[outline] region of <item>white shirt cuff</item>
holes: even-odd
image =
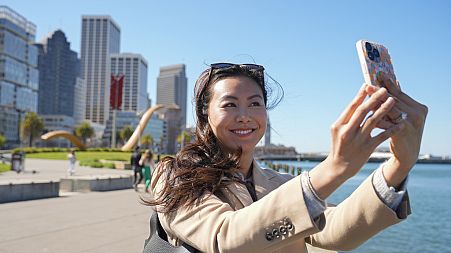
[[[375,190],[380,199],[389,207],[393,210],[396,211],[399,205],[402,201],[403,197],[406,192],[406,188],[408,177],[403,181],[399,188],[401,190],[397,191],[394,187],[389,187],[383,174],[382,168],[386,164],[384,163],[379,166],[379,167],[375,172],[372,181]]]

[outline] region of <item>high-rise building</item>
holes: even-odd
[[[43,39],[41,43],[36,44],[39,50],[38,64],[39,74],[39,84],[40,84],[38,104],[38,113],[41,115],[64,115],[70,117],[74,117],[74,96],[77,79],[79,75],[79,60],[76,53],[70,49],[70,44],[67,40],[65,34],[60,30],[56,30],[47,37]]]
[[[128,111],[141,112],[147,109],[148,102],[147,85],[147,62],[140,54],[123,53],[119,54],[110,54],[111,71],[111,75],[119,76],[124,75],[122,98],[122,105],[120,109],[122,111]]]
[[[135,128],[139,119],[139,114],[143,113],[148,107],[147,78],[147,62],[140,54],[124,53],[118,54],[110,54],[110,73],[117,79],[123,78],[122,97],[122,103],[115,116],[111,112],[108,119],[103,137],[103,142],[106,146],[111,143],[114,147],[115,142],[112,139],[113,135],[113,126],[116,127],[116,133],[121,130],[125,123],[124,122],[132,123],[131,126]],[[112,124],[114,119],[116,120],[116,124]],[[137,121],[131,121],[132,118]]]
[[[160,73],[157,79],[157,99],[156,103],[159,104],[170,105],[175,104],[179,106],[181,111],[180,114],[181,119],[181,123],[182,129],[186,127],[187,96],[187,78],[185,72],[185,68],[186,68],[184,64],[179,64],[177,65],[168,66],[160,68]]]
[[[6,6],[0,6],[0,133],[6,137],[7,142],[7,146],[16,146],[19,142],[19,125],[26,112],[31,111],[36,112],[38,103],[39,73],[37,67],[38,52],[36,46],[32,44],[35,42],[36,26],[18,13]]]
[[[76,125],[80,124],[85,118],[86,98],[86,85],[84,79],[77,77],[76,79],[74,97],[74,115],[73,117]]]
[[[166,122],[166,139],[161,140],[161,152],[168,154],[175,154],[178,150],[179,146],[177,141],[177,137],[182,133],[181,128],[182,130],[181,117],[180,115],[182,110],[175,105],[170,106],[172,107],[159,111],[160,115],[160,118]]]
[[[116,53],[120,53],[120,28],[114,20],[109,16],[99,16],[82,16],[81,52],[81,69],[82,77],[85,81],[86,85],[86,107],[85,118],[93,122],[104,125],[108,119],[109,113],[110,78],[110,54]]]

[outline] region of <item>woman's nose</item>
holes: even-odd
[[[245,109],[240,109],[237,116],[237,121],[239,122],[243,122],[245,123],[250,121],[251,120],[247,110]]]

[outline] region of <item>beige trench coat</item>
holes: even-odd
[[[301,252],[307,252],[306,244],[316,247],[337,251],[348,251],[358,246],[383,229],[404,219],[410,214],[409,198],[406,194],[396,213],[384,204],[376,194],[371,181],[372,175],[361,184],[352,195],[335,207],[328,207],[324,214],[315,220],[310,217],[303,197],[300,176],[295,177],[259,167],[258,163],[254,161],[253,173],[255,188],[258,200],[254,203],[245,186],[239,183],[232,183],[220,192],[214,195],[205,195],[199,204],[190,208],[181,208],[171,215],[159,213],[159,218],[163,227],[167,233],[169,242],[175,245],[180,245],[183,241],[203,252],[232,252],[236,253],[263,252],[278,252],[282,253]],[[156,183],[153,194],[158,194],[164,175]],[[267,237],[277,229],[279,236]]]

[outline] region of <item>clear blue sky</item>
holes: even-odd
[[[264,65],[269,74],[282,84],[287,95],[280,105],[270,112],[272,126],[277,132],[272,134],[272,142],[295,146],[298,152],[328,151],[330,144],[329,127],[353,97],[363,81],[355,46],[356,41],[363,38],[385,44],[391,52],[396,73],[404,91],[427,105],[430,109],[425,129],[421,152],[451,156],[451,2],[447,1],[244,1],[237,0],[227,1],[172,1],[140,1],[84,0],[72,1],[50,0],[43,1],[3,0],[2,4],[9,6],[37,25],[37,40],[56,29],[62,29],[66,34],[73,50],[80,52],[81,15],[110,15],[121,26],[121,52],[141,53],[149,61],[148,87],[151,98],[155,102],[156,80],[160,66],[183,63],[187,65],[188,87],[189,94],[188,123],[194,124],[191,106],[192,93],[194,82],[207,63],[222,61],[254,62]]]

